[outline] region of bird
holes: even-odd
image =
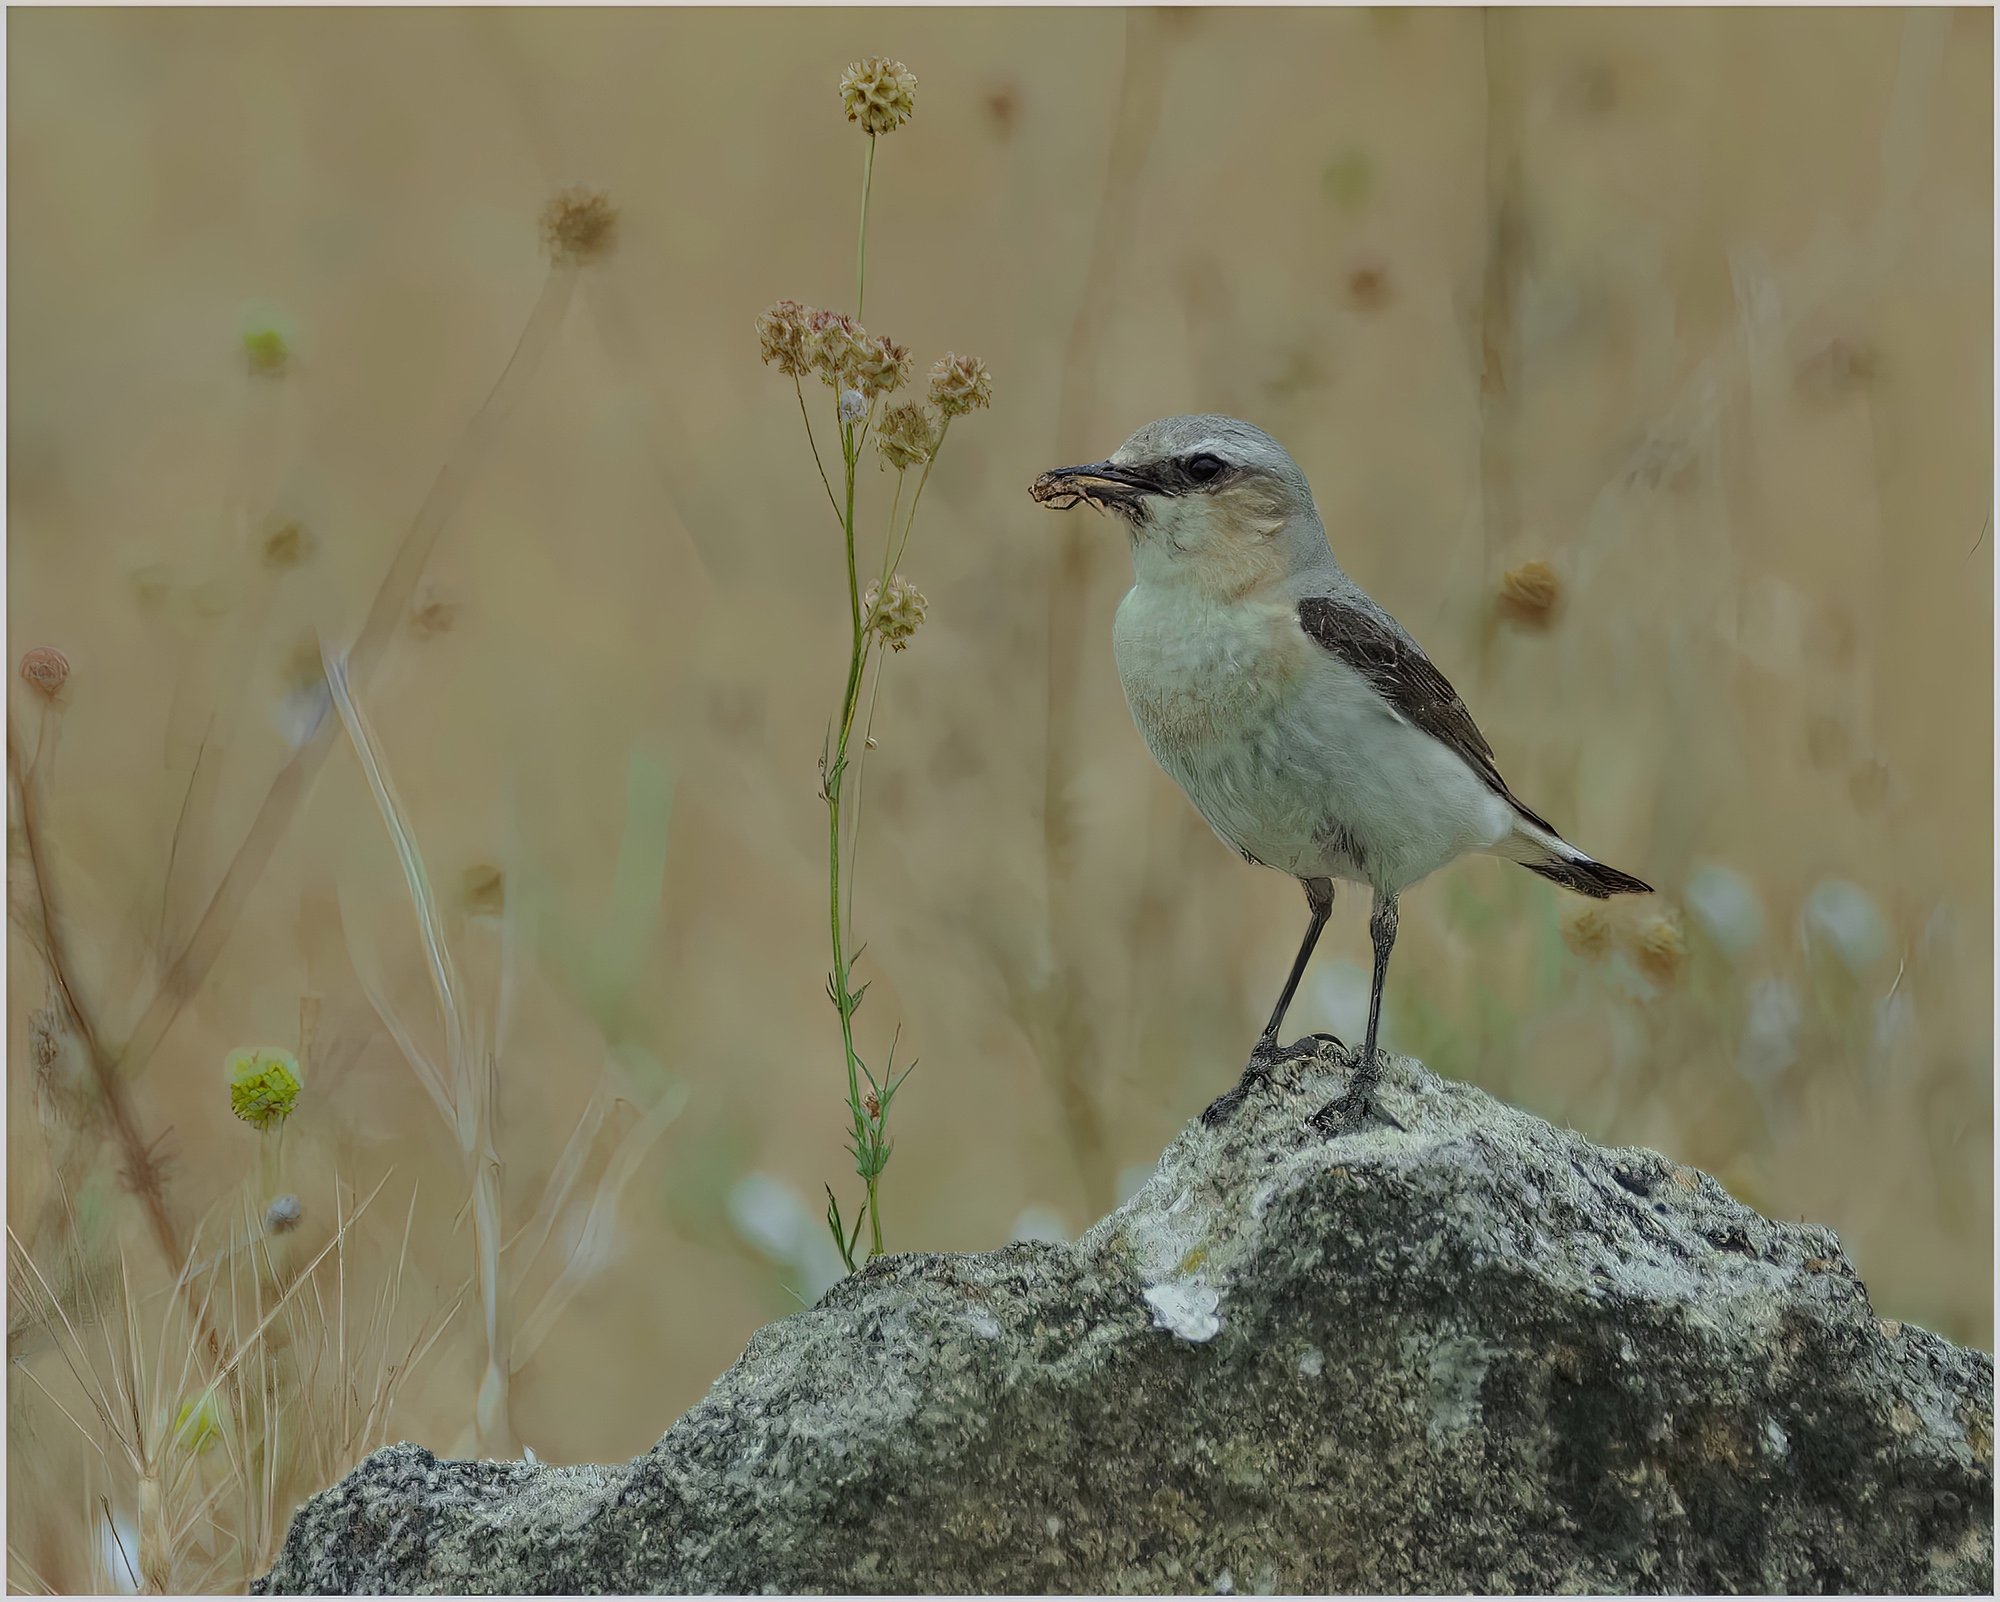
[[[1086,504],[1124,523],[1136,580],[1117,608],[1111,645],[1132,718],[1152,755],[1223,842],[1249,863],[1290,874],[1304,887],[1310,921],[1282,991],[1236,1087],[1208,1106],[1203,1121],[1218,1127],[1283,1063],[1318,1052],[1325,1033],[1280,1046],[1281,1025],[1332,909],[1335,880],[1369,889],[1373,967],[1365,1040],[1342,1094],[1307,1121],[1328,1137],[1355,1129],[1377,1113],[1379,1012],[1403,891],[1465,853],[1496,855],[1588,898],[1650,893],[1650,884],[1589,857],[1513,794],[1464,702],[1411,636],[1339,567],[1305,475],[1278,441],[1251,424],[1221,415],[1179,415],[1141,426],[1105,461],[1047,471],[1029,487],[1033,500],[1058,511]]]

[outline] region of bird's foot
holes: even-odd
[[[1404,1126],[1374,1100],[1380,1079],[1379,1068],[1373,1073],[1357,1072],[1348,1089],[1313,1115],[1306,1123],[1307,1130],[1327,1140],[1356,1131],[1372,1116],[1398,1131],[1404,1131]]]
[[[1302,1038],[1287,1046],[1280,1046],[1275,1039],[1261,1038],[1253,1050],[1237,1085],[1213,1101],[1200,1117],[1204,1125],[1213,1128],[1227,1122],[1253,1091],[1273,1083],[1277,1068],[1292,1062],[1315,1056],[1324,1041],[1345,1048],[1337,1036],[1323,1031]]]

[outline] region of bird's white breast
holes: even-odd
[[[1323,874],[1400,889],[1466,850],[1484,849],[1511,829],[1511,811],[1454,752],[1395,714],[1361,676],[1303,634],[1289,600],[1215,600],[1187,586],[1140,583],[1123,599],[1114,624],[1114,656],[1133,717],[1154,756],[1226,843],[1266,865],[1304,877]]]

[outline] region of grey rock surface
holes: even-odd
[[[1400,1124],[1321,1141],[1300,1128],[1345,1075],[1331,1047],[1215,1132],[1191,1124],[1138,1195],[1074,1244],[1024,1243],[986,1254],[885,1257],[753,1339],[736,1365],[643,1457],[609,1468],[444,1461],[409,1443],[382,1451],[301,1510],[263,1592],[971,1591],[1991,1592],[1993,1576],[1992,1359],[1877,1315],[1830,1231],[1766,1221],[1698,1174],[1645,1149],[1605,1150],[1402,1059],[1390,1067],[1381,1102]]]

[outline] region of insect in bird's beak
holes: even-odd
[[[1146,477],[1108,461],[1056,469],[1041,475],[1029,488],[1035,501],[1062,511],[1087,502],[1101,511],[1117,512],[1134,519],[1144,518],[1146,498],[1157,489]]]

